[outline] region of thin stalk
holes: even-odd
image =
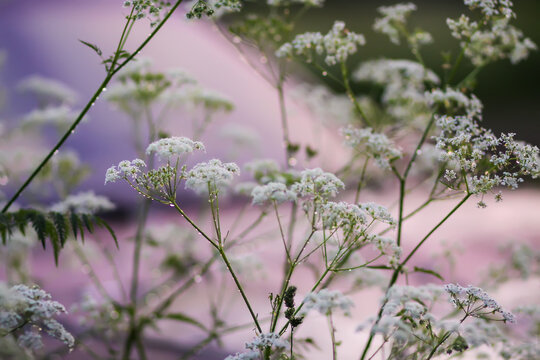
[[[480,66],[478,67],[476,67],[464,78],[456,85],[456,88],[459,89],[466,84],[466,83],[475,78],[482,69],[484,67]]]
[[[259,323],[257,316],[254,312],[248,299],[243,288],[238,279],[227,257],[223,248],[219,247],[218,251],[228,270],[232,277],[248,309],[255,325],[260,334],[262,333],[262,329]]]
[[[275,201],[273,201],[273,206],[278,224],[279,226],[280,233],[285,251],[286,253],[286,264],[289,263],[289,265],[292,261],[287,244],[285,237],[278,210],[277,205]]]
[[[290,142],[288,122],[283,84],[283,79],[280,79],[277,85],[277,89],[279,102],[281,121],[283,136],[283,145],[285,148],[286,162],[286,166],[289,168],[291,165],[292,153],[290,147],[291,142]]]
[[[29,185],[49,161],[65,142],[74,132],[75,128],[77,127],[114,76],[117,72],[129,63],[152,39],[167,21],[175,10],[179,7],[183,0],[178,0],[164,18],[136,50],[136,51],[120,64],[113,70],[109,72],[98,88],[78,116],[62,137],[41,162],[34,170],[24,183],[18,189],[14,195],[9,200],[3,208],[1,213],[5,213],[18,198],[21,194]],[[115,64],[113,63],[111,67],[112,70]]]
[[[362,108],[358,102],[352,89],[350,85],[348,71],[346,64],[343,61],[341,64],[341,69],[343,80],[345,86],[346,92],[349,98],[353,104],[356,110],[361,116],[368,126],[373,126],[365,114]]]
[[[332,358],[333,360],[337,360],[337,346],[335,334],[335,328],[333,322],[332,314],[330,310],[330,312],[328,316],[328,322],[330,333],[332,344]]]
[[[421,240],[409,254],[403,261],[400,266],[404,266],[411,258],[416,252],[434,232],[449,219],[451,215],[452,215],[469,199],[472,194],[468,193],[442,220]]]
[[[262,329],[260,325],[256,315],[253,310],[249,301],[242,286],[239,281],[225,253],[224,248],[220,243],[216,244],[217,243],[213,240],[191,220],[185,213],[178,205],[175,200],[171,203],[175,208],[198,232],[202,236],[211,243],[211,244],[218,252],[224,262],[236,285],[251,315],[255,325],[260,333],[262,333]]]
[[[446,216],[429,231],[427,235],[426,235],[400,264],[394,272],[390,281],[387,287],[386,293],[396,282],[399,276],[401,270],[412,257],[416,252],[435,231],[450,218],[450,216],[454,213],[467,201],[471,194],[467,194]],[[360,360],[364,360],[366,356],[370,346],[373,340],[374,336],[373,332],[370,331],[370,335],[362,353]],[[373,325],[372,328],[377,325],[380,320],[382,316],[382,312],[386,304],[386,300],[381,306],[377,315],[377,319]]]
[[[365,177],[367,166],[369,162],[369,157],[366,156],[366,159],[362,167],[362,169],[360,179],[356,190],[354,203],[358,203],[360,195],[360,193],[363,187],[365,179]]]

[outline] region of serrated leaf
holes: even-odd
[[[94,219],[97,225],[101,227],[105,227],[109,233],[112,237],[114,241],[117,248],[118,250],[119,248],[119,246],[117,238],[113,230],[108,223],[107,223],[102,219],[98,217],[95,217]]]
[[[66,219],[63,213],[53,212],[52,211],[51,216],[53,219],[54,225],[59,238],[61,247],[63,247],[67,238],[68,234],[68,228]]]
[[[82,218],[84,225],[89,232],[93,234],[94,228],[92,221],[91,216],[87,214],[83,214],[82,217]],[[81,233],[83,230],[84,229],[81,229]]]
[[[77,237],[77,233],[79,225],[79,220],[76,213],[72,212],[70,215],[69,220],[70,220],[70,224],[75,240]]]
[[[54,225],[53,222],[47,221],[46,222],[46,234],[50,240],[53,247],[53,251],[55,263],[55,266],[58,266],[58,260],[60,251],[62,247],[60,243],[58,234]]]
[[[89,47],[97,53],[97,55],[102,56],[102,50],[96,45],[79,39],[80,42],[85,45]]]
[[[171,313],[163,315],[159,318],[175,320],[178,321],[191,324],[198,327],[206,332],[207,330],[206,326],[205,326],[197,320],[189,316],[182,313]]]
[[[32,211],[29,215],[30,218],[32,223],[32,226],[36,233],[40,242],[42,243],[43,249],[47,248],[46,247],[46,242],[45,242],[47,234],[47,221],[44,215],[40,213],[37,211]]]
[[[420,272],[428,274],[436,277],[442,281],[444,281],[444,278],[438,273],[433,270],[417,267],[415,265],[414,270],[414,272]]]

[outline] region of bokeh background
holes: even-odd
[[[79,39],[98,44],[107,53],[111,53],[123,25],[122,1],[100,0],[0,0],[0,48],[7,52],[6,66],[0,76],[1,83],[8,89],[6,106],[1,110],[0,119],[10,126],[15,126],[21,115],[33,107],[33,101],[15,91],[18,82],[26,76],[37,74],[61,80],[79,92],[81,107],[100,83],[104,73],[98,59],[90,50],[79,43]],[[227,94],[236,105],[235,111],[216,120],[217,127],[233,122],[253,129],[261,137],[255,156],[283,160],[279,114],[274,90],[243,62],[234,49],[209,22],[188,22],[181,13],[174,16],[141,55],[153,59],[156,69],[179,67],[189,72],[205,86]],[[415,265],[431,267],[449,246],[460,248],[457,268],[451,272],[450,280],[467,284],[503,257],[498,248],[514,240],[524,241],[537,249],[540,244],[540,197],[536,182],[514,193],[507,192],[503,203],[479,211],[472,202],[440,229],[431,245],[419,253]],[[516,132],[518,138],[540,145],[540,52],[534,52],[529,58],[516,66],[504,61],[491,65],[480,73],[476,94],[484,102],[484,126],[498,132]],[[103,185],[105,169],[119,161],[134,157],[129,120],[104,101],[98,101],[89,114],[89,120],[81,125],[65,146],[78,152],[82,160],[91,166],[92,174],[80,189],[91,189],[112,199],[119,207],[110,217],[118,226],[120,235],[127,237],[133,231],[130,222],[134,214],[135,194],[124,185]],[[371,1],[327,0],[324,9],[312,9],[299,23],[298,31],[326,31],[336,19],[345,20],[350,30],[366,35],[367,43],[352,61],[384,57],[411,58],[406,48],[391,45],[388,40],[371,29],[377,7],[395,1]],[[461,0],[415,1],[419,9],[412,17],[409,24],[430,31],[436,44],[425,48],[425,62],[437,72],[443,49],[457,50],[457,43],[450,37],[444,19],[457,16],[465,10]],[[44,286],[62,302],[74,301],[86,286],[84,270],[67,267],[54,268],[51,256],[42,256],[41,250],[35,254],[35,267]],[[310,145],[322,138],[324,144],[318,161],[329,170],[339,167],[339,151],[333,146],[341,140],[328,130],[311,130],[309,115],[291,99],[291,135],[294,141]],[[540,45],[540,2],[536,0],[515,0],[516,26],[536,43]],[[540,283],[533,279],[505,285],[498,293],[500,300],[510,308],[521,301],[538,304]],[[209,151],[192,161],[216,157],[243,162],[250,160],[252,154],[233,156],[227,151],[230,146],[216,131],[210,131],[203,139]],[[405,238],[414,239],[422,236],[449,204],[437,204],[432,210],[407,224]],[[353,318],[343,320],[343,333],[351,332],[378,302],[378,292],[363,294],[361,309],[356,309]],[[301,81],[324,82],[329,80],[308,67],[299,69],[297,77],[289,80],[291,86]],[[180,111],[171,116],[168,126],[172,134],[182,136],[187,125],[186,115]],[[247,291],[257,299],[255,306],[266,307],[268,281],[250,286]],[[167,336],[169,341],[158,346],[176,351],[179,341],[195,341],[196,335],[173,333]],[[366,200],[392,204],[393,194],[380,189],[369,192]],[[130,244],[126,244],[118,256],[118,265],[129,273]],[[136,45],[148,34],[149,28],[144,24],[136,28],[129,44]],[[355,353],[355,344],[345,341],[341,349],[344,359]],[[227,345],[231,351],[241,349],[245,338],[232,338]],[[168,213],[157,208],[150,222],[159,224]],[[10,180],[3,190],[9,194],[20,184],[19,180]],[[46,131],[44,136],[52,144],[59,135],[53,131]],[[199,200],[186,192],[184,201],[197,206]],[[195,292],[191,300],[193,307],[204,292]],[[257,12],[257,4],[248,4],[247,8]],[[412,199],[410,207],[421,200]],[[102,277],[111,275],[103,270]],[[359,93],[367,89],[356,87]],[[214,358],[211,352],[203,356]],[[427,281],[420,277],[414,281]]]

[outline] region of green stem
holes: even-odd
[[[218,252],[224,262],[236,285],[251,315],[255,325],[258,331],[262,334],[262,329],[257,318],[257,317],[252,308],[242,286],[239,281],[225,253],[224,248],[221,243],[215,244],[217,243],[213,240],[191,220],[185,213],[178,205],[174,200],[171,204],[175,207],[175,208],[198,232],[202,236],[212,244],[212,245]]]
[[[283,146],[285,147],[286,163],[288,169],[291,165],[291,160],[293,156],[290,145],[291,145],[289,134],[288,121],[286,107],[284,92],[283,84],[283,80],[281,78],[277,85],[278,96],[280,109],[281,122],[283,134]]]
[[[332,345],[332,358],[333,360],[337,360],[337,346],[335,334],[335,328],[333,322],[332,315],[331,310],[328,316],[328,321],[331,339]]]
[[[182,2],[184,0],[178,0],[161,22],[156,27],[154,30],[136,50],[136,51],[113,70],[109,72],[94,94],[73,123],[58,142],[31,174],[23,184],[19,188],[2,209],[1,213],[5,213],[34,179],[54,155],[71,135],[98,98],[116,73],[126,65],[144,48],[157,33]]]
[[[349,98],[353,104],[356,110],[360,115],[366,123],[367,125],[372,126],[373,126],[365,114],[362,108],[358,102],[354,93],[350,85],[348,71],[346,64],[343,61],[341,64],[341,69],[343,80],[345,86],[346,92]]]
[[[467,194],[437,225],[431,230],[428,233],[417,245],[401,263],[396,270],[395,269],[391,279],[387,287],[386,294],[387,294],[389,289],[395,284],[403,267],[412,257],[416,252],[435,231],[450,218],[450,216],[454,213],[467,201],[471,194]],[[370,335],[362,353],[360,360],[364,360],[366,356],[374,337],[374,333],[370,330]],[[373,325],[372,328],[378,324],[382,316],[382,312],[386,304],[386,300],[381,306],[377,315],[377,319]]]
[[[364,163],[362,168],[361,175],[356,191],[355,196],[355,201],[354,199],[355,204],[357,204],[359,200],[360,193],[362,189],[364,184],[366,171],[369,160],[369,157],[366,157],[366,159]]]
[[[258,320],[257,316],[254,312],[242,286],[239,281],[227,257],[223,248],[219,247],[218,251],[234,281],[247,307],[249,311],[255,325],[259,333],[263,332]]]
[[[442,220],[421,240],[409,254],[403,261],[400,266],[404,266],[411,258],[416,252],[434,232],[449,219],[451,215],[452,215],[469,199],[472,194],[468,193]]]

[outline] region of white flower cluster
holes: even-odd
[[[255,204],[262,205],[268,202],[274,202],[278,204],[288,201],[295,201],[297,197],[295,192],[288,189],[285,184],[278,182],[271,182],[265,185],[256,186],[252,191],[251,195],[253,199],[252,203]]]
[[[534,341],[517,344],[505,344],[504,349],[500,353],[503,359],[508,360],[525,360],[536,359],[540,358],[540,343],[536,340],[532,340]]]
[[[503,134],[499,137],[494,136],[492,132],[478,126],[477,122],[466,116],[451,117],[447,116],[442,116],[437,119],[437,125],[441,130],[440,136],[436,137],[437,148],[443,151],[441,160],[454,164],[458,169],[466,172],[470,177],[468,181],[469,192],[473,194],[485,194],[498,186],[505,186],[511,189],[516,189],[523,180],[522,176],[530,176],[536,179],[540,174],[540,160],[538,147],[513,140],[514,134]]]
[[[508,18],[515,17],[515,14],[512,8],[513,4],[511,0],[464,0],[464,4],[468,6],[472,9],[479,8],[486,17],[501,16]]]
[[[182,155],[191,153],[195,150],[200,150],[205,151],[205,148],[202,142],[192,140],[188,138],[184,137],[171,137],[158,140],[152,143],[148,146],[145,153],[149,155],[153,154],[157,154],[159,159],[169,161],[173,158],[178,157]]]
[[[35,95],[40,102],[68,105],[73,105],[77,100],[77,93],[65,84],[53,79],[46,78],[38,75],[33,75],[22,80],[18,85],[18,90],[25,93],[29,93]]]
[[[192,86],[178,93],[178,100],[194,108],[201,107],[206,110],[216,112],[220,111],[229,112],[233,110],[234,106],[232,101],[224,95],[216,91],[203,88],[199,86]]]
[[[365,155],[374,158],[377,164],[383,169],[390,169],[391,162],[402,157],[402,153],[400,149],[396,147],[394,143],[388,139],[386,135],[381,133],[373,133],[372,128],[366,128],[360,129],[349,126],[340,130],[342,136],[344,136],[346,145],[353,148],[357,152]]]
[[[319,7],[323,6],[325,0],[267,0],[267,4],[271,6],[286,6],[292,4],[302,4],[308,6],[312,6]]]
[[[429,285],[417,286],[419,287],[411,286],[393,285],[387,293],[384,299],[385,303],[383,310],[383,314],[389,316],[394,316],[404,308],[413,318],[419,318],[427,312],[428,303],[432,303],[438,299],[444,292],[443,287],[437,285],[427,284]]]
[[[86,292],[82,297],[81,301],[75,304],[71,307],[70,312],[79,314],[78,321],[81,326],[86,329],[91,329],[102,334],[108,339],[113,339],[127,330],[128,323],[126,318],[116,309],[114,304],[107,300],[98,300]]]
[[[391,6],[382,6],[378,8],[378,12],[383,16],[376,19],[373,28],[376,31],[386,35],[390,38],[391,42],[395,44],[400,44],[400,35],[405,35],[406,21],[407,17],[414,11],[417,9],[415,4],[411,3],[406,3],[402,4],[398,4]],[[428,33],[420,30],[415,32],[411,35],[407,34],[409,42],[415,46],[432,43],[432,36]]]
[[[144,161],[140,159],[135,159],[132,161],[124,160],[119,163],[118,166],[112,166],[106,171],[105,184],[111,182],[115,182],[121,179],[127,179],[136,180],[139,176],[143,167],[147,167]]]
[[[280,182],[285,183],[286,179],[283,174],[278,164],[275,160],[271,159],[257,159],[259,160],[254,160],[245,164],[244,169],[248,172],[252,174],[256,181],[260,184],[266,184],[270,182]]]
[[[106,197],[97,195],[92,191],[87,191],[85,192],[81,192],[75,195],[70,195],[64,200],[51,206],[50,210],[56,212],[65,213],[70,211],[72,212],[84,214],[94,214],[99,212],[113,210],[116,206]]]
[[[351,123],[355,118],[353,105],[350,100],[346,95],[333,93],[327,86],[321,85],[315,85],[301,84],[293,89],[291,95],[305,105],[306,109],[316,116],[321,123]],[[365,108],[364,104],[360,101],[362,108]]]
[[[290,343],[286,340],[282,339],[278,334],[274,333],[265,333],[261,334],[250,342],[245,344],[246,348],[248,351],[244,353],[238,353],[235,355],[231,355],[224,359],[227,360],[256,360],[260,359],[262,355],[267,348],[270,348],[273,354],[279,355],[279,353],[283,352],[290,347]]]
[[[311,310],[315,310],[324,315],[328,315],[336,309],[342,310],[346,316],[350,316],[350,311],[354,304],[349,298],[343,295],[340,291],[336,290],[323,289],[316,293],[309,293],[303,301],[303,306],[299,313],[303,316],[307,315]]]
[[[395,268],[399,267],[399,261],[402,253],[402,249],[396,243],[395,239],[377,236],[375,236],[370,240],[380,252],[382,255],[386,255],[388,258],[388,263],[390,267]]]
[[[14,334],[17,338],[19,346],[32,350],[36,350],[42,347],[41,336],[41,331],[43,330],[53,337],[65,343],[68,347],[73,348],[75,340],[72,335],[58,322],[53,318],[62,313],[66,313],[66,309],[63,305],[56,301],[51,300],[51,295],[36,286],[30,288],[25,285],[20,284],[9,288],[4,284],[0,282],[0,337],[10,333]]]
[[[240,274],[247,278],[251,280],[255,280],[258,274],[261,276],[264,270],[264,265],[259,257],[252,253],[246,253],[248,254],[232,255],[229,258],[230,264],[237,274]],[[229,271],[224,263],[221,263],[220,270],[224,273],[228,273]]]
[[[223,190],[225,188],[230,185],[235,175],[240,175],[240,168],[234,163],[223,163],[217,159],[213,159],[205,163],[201,163],[197,164],[187,173],[185,187],[194,191],[199,194]]]
[[[271,6],[286,6],[292,4],[301,4],[309,6],[319,6],[317,7],[323,6],[324,2],[324,0],[266,0],[266,3]]]
[[[182,69],[175,68],[162,72],[152,71],[153,61],[147,58],[137,58],[136,60],[129,63],[118,73],[117,77],[119,81],[110,86],[104,94],[107,100],[113,103],[133,117],[139,116],[141,104],[148,105],[155,101],[159,101],[164,103],[168,106],[174,105],[186,96],[182,88],[185,85],[196,84],[196,80]]]
[[[291,190],[295,192],[299,197],[322,198],[335,197],[339,191],[345,188],[344,183],[333,174],[328,172],[325,172],[319,168],[307,169],[301,172],[301,176],[300,180],[292,185]]]
[[[333,228],[342,227],[347,230],[353,227],[357,232],[368,221],[365,213],[360,206],[343,202],[333,202],[329,201],[322,206],[321,211],[321,216],[324,227]]]
[[[50,106],[43,109],[36,109],[25,115],[22,118],[23,125],[54,125],[60,127],[66,127],[72,124],[79,114],[79,112],[72,109],[68,106],[64,105],[58,106]]]
[[[287,57],[300,56],[305,58],[308,62],[312,61],[314,52],[319,55],[325,55],[325,62],[331,66],[340,63],[346,62],[347,58],[357,52],[359,46],[365,45],[365,39],[363,35],[352,32],[346,29],[344,21],[336,21],[333,25],[332,29],[324,36],[320,32],[312,33],[308,32],[303,34],[297,35],[292,42],[283,44],[276,52],[276,57]]]
[[[482,318],[484,318],[488,315],[493,315],[498,314],[502,317],[502,321],[506,322],[515,323],[515,316],[510,312],[506,311],[490,296],[486,292],[480,288],[471,286],[463,287],[456,284],[449,284],[444,286],[444,290],[450,295],[451,300],[455,307],[464,311],[467,316]]]
[[[488,26],[484,26],[472,20],[465,15],[461,15],[458,20],[451,19],[447,19],[447,24],[451,31],[453,37],[459,40],[465,54],[475,66],[482,66],[494,61],[510,58],[511,63],[515,64],[527,58],[530,52],[537,49],[536,45],[530,38],[524,38],[523,32],[509,24],[510,18],[503,18],[493,19],[488,22]]]
[[[252,148],[257,148],[261,140],[259,134],[251,128],[238,124],[233,123],[229,123],[224,126],[220,129],[220,135],[225,138],[229,139],[239,146],[254,149]]]
[[[170,1],[162,0],[123,0],[123,6],[127,8],[132,8],[133,12],[132,19],[137,19],[137,20],[145,18],[149,19],[151,22],[151,27],[155,26],[159,23],[161,14],[163,10],[171,5]]]
[[[426,92],[426,97],[430,106],[437,104],[442,105],[447,109],[446,113],[452,113],[456,115],[466,115],[471,118],[482,119],[482,113],[483,105],[479,99],[472,93],[470,97],[455,89],[448,88],[444,90],[440,89],[434,89],[430,92]]]
[[[363,203],[359,205],[363,211],[364,211],[375,220],[386,223],[393,226],[396,222],[386,207],[380,205],[372,202],[367,203]]]
[[[228,11],[232,11],[236,12],[241,10],[242,8],[242,4],[241,0],[216,0],[213,6],[217,9],[222,9]]]
[[[420,63],[408,60],[379,59],[363,62],[360,66],[353,74],[353,79],[357,81],[363,81],[372,82],[383,87],[382,101],[388,108],[388,112],[395,117],[407,121],[414,118],[420,114],[428,113],[425,96],[426,84],[439,84],[440,80],[435,73],[427,69]]]

